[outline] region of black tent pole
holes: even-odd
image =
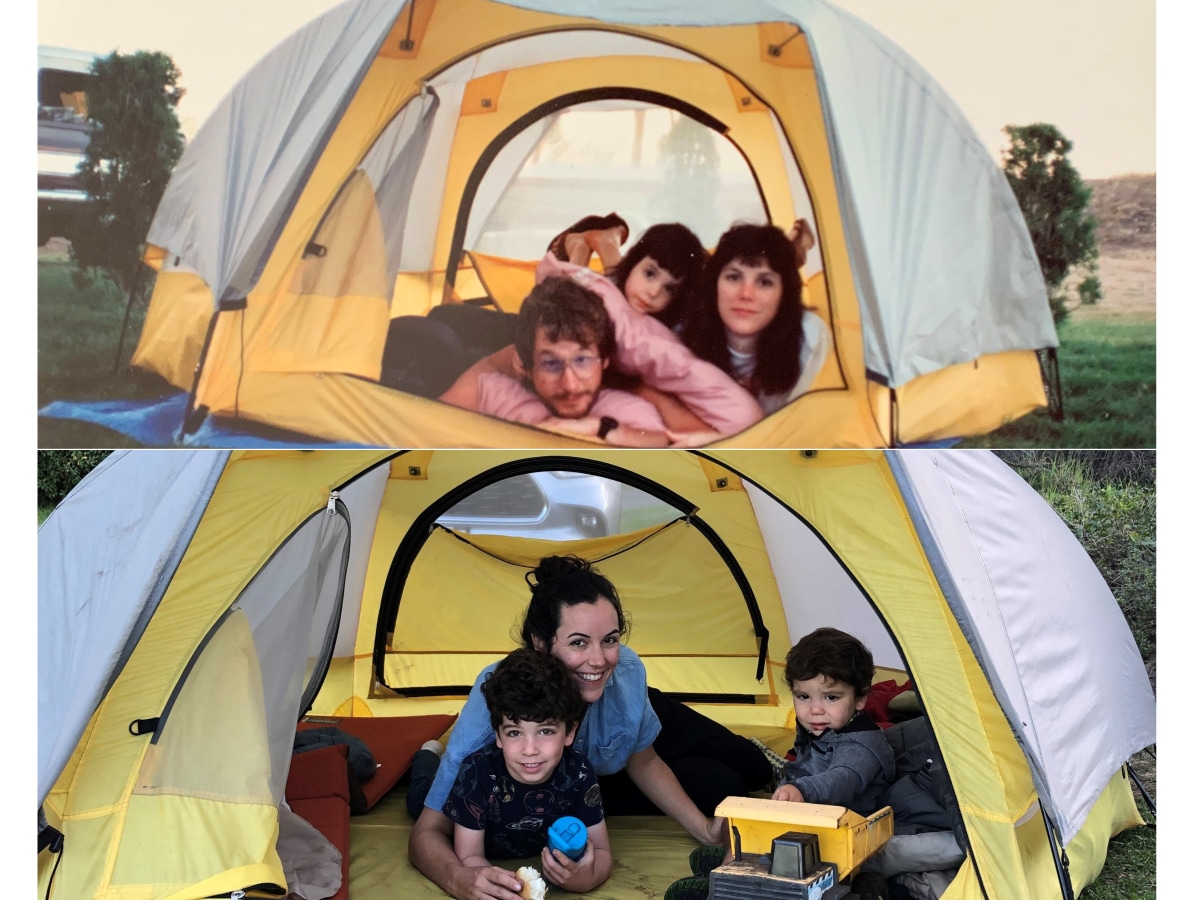
[[[133,303],[137,295],[141,280],[144,267],[140,259],[127,300],[127,303],[115,358],[113,372],[114,376],[118,372],[123,352],[123,346]]]
[[[1054,825],[1044,805],[1038,800],[1051,849],[1058,878],[1062,897],[1066,900],[1076,900],[1068,872],[1068,860],[1065,848],[1061,843],[1057,829]]]

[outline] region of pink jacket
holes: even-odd
[[[552,417],[552,412],[535,393],[511,377],[498,373],[482,373],[478,379],[478,411],[507,420],[528,424],[539,424]],[[654,405],[628,392],[612,389],[601,389],[588,412],[589,416],[610,416],[622,423],[645,431],[662,432],[665,427]]]
[[[732,434],[745,429],[763,417],[763,412],[757,400],[720,368],[695,356],[668,327],[651,316],[637,312],[631,308],[620,289],[607,278],[595,271],[558,260],[553,254],[547,254],[535,270],[537,283],[554,276],[568,277],[600,296],[614,326],[617,349],[615,361],[621,371],[638,375],[650,387],[675,395],[686,407],[715,430],[723,434]]]

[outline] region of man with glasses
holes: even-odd
[[[446,402],[504,419],[584,436],[591,436],[618,446],[665,447],[669,442],[662,419],[654,405],[630,392],[603,385],[615,347],[613,328],[600,297],[569,278],[552,277],[537,285],[523,303],[515,323],[514,344],[470,367],[440,399]]]

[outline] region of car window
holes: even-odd
[[[682,515],[677,509],[634,487],[596,475],[556,471],[521,474],[492,483],[459,502],[436,521],[443,526],[463,533],[498,534],[554,540],[572,540],[623,533],[672,521]]]

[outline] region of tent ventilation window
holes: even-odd
[[[465,695],[477,671],[511,647],[511,621],[519,617],[529,596],[523,575],[562,540],[573,541],[568,550],[600,564],[639,623],[633,647],[644,656],[719,656],[738,687],[703,689],[703,700],[749,702],[761,692],[770,637],[748,578],[718,533],[700,516],[694,503],[649,479],[611,465],[570,457],[554,457],[504,464],[463,483],[431,505],[413,522],[398,548],[383,589],[373,657],[377,681],[386,688],[408,696]],[[458,588],[506,608],[503,627],[487,635],[478,634],[475,622],[450,622],[438,602],[437,573],[452,570],[461,573]],[[724,619],[709,631],[720,645],[694,652],[664,636],[679,630],[666,621],[661,598],[679,591],[695,599],[700,619],[710,614],[705,604]],[[689,685],[658,685],[675,696],[701,697]],[[433,648],[454,645],[455,661],[438,660]],[[656,617],[663,636],[658,647],[651,638]],[[729,637],[740,633],[735,651]]]

